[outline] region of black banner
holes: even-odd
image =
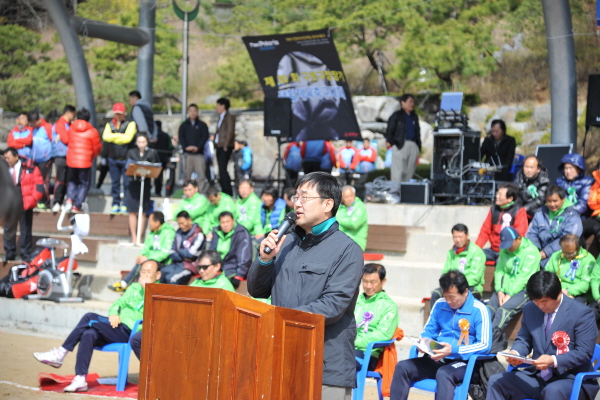
[[[348,84],[329,30],[323,30],[276,35],[244,37],[243,40],[248,50],[260,80],[266,98],[290,98],[292,102],[292,136],[295,141],[312,140],[356,140],[361,138],[354,111]]]

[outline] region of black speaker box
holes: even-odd
[[[589,78],[587,104],[586,122],[586,126],[600,126],[600,74],[589,75]]]
[[[269,99],[265,99],[264,106],[264,136],[287,138],[291,136],[291,99],[287,98],[273,98]]]
[[[430,186],[428,181],[423,181],[421,182],[402,182],[400,185],[400,203],[415,204],[421,204],[425,205],[429,204],[430,200]]]

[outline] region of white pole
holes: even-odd
[[[185,12],[184,15],[183,41],[182,83],[182,120],[185,120],[187,116],[187,97],[188,75],[188,33],[189,27],[188,16],[189,12]]]
[[[138,212],[137,234],[136,245],[140,245],[141,247],[141,239],[142,221],[143,209],[144,191],[145,177],[141,177],[141,187],[140,200]]]

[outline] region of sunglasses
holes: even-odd
[[[204,270],[210,267],[211,266],[215,265],[213,264],[209,264],[207,265],[198,265],[198,269],[200,270]]]

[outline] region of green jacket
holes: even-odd
[[[473,242],[469,242],[466,249],[457,255],[453,249],[449,250],[442,272],[442,274],[454,270],[459,270],[464,273],[470,287],[474,287],[479,293],[483,293],[483,289],[485,272],[485,265],[486,257],[482,249]]]
[[[234,217],[234,221],[237,217],[235,201],[227,194],[221,192],[220,195],[221,195],[220,199],[219,204],[215,206],[211,203],[209,203],[207,213],[207,218],[204,226],[201,226],[203,232],[209,232],[215,227],[219,226],[219,216],[222,212],[227,211],[231,212]]]
[[[134,282],[129,286],[121,297],[113,303],[109,310],[108,316],[118,315],[121,319],[121,323],[132,329],[136,320],[143,319],[144,303],[144,288],[139,282]],[[138,331],[142,328],[140,324]]]
[[[591,294],[593,298],[596,303],[600,298],[600,288],[599,290],[600,284],[600,256],[599,256],[596,262],[596,266],[594,268],[591,273],[591,284],[590,286]]]
[[[236,202],[236,206],[237,222],[246,228],[252,236],[262,233],[261,213],[260,213],[262,202],[258,196],[254,192],[244,199],[238,198]]]
[[[395,302],[383,291],[373,295],[368,300],[362,292],[358,297],[355,309],[355,316],[357,327],[357,335],[355,341],[355,349],[365,351],[369,342],[390,340],[394,334],[399,322],[399,317],[398,308]],[[366,312],[370,312],[374,315],[368,323],[367,332],[364,331],[365,327],[364,316]],[[382,348],[373,349],[372,356],[377,357],[382,352]]]
[[[562,251],[558,251],[553,253],[545,267],[545,270],[556,273],[561,282],[562,289],[566,289],[570,296],[577,296],[584,295],[589,292],[590,287],[591,275],[596,263],[595,258],[582,247],[577,256],[572,262],[564,257]]]
[[[531,275],[540,270],[540,264],[541,258],[538,248],[528,239],[523,237],[520,247],[514,254],[505,249],[500,250],[495,272],[494,277],[494,290],[497,292],[502,292],[511,296],[516,294],[525,289],[527,282]]]
[[[360,198],[357,197],[354,203],[350,207],[340,204],[336,217],[339,224],[339,229],[346,234],[358,244],[363,252],[365,251],[367,242],[368,228],[368,220],[366,207]]]
[[[173,220],[175,220],[178,213],[182,211],[187,211],[194,223],[196,223],[202,228],[204,223],[205,226],[207,222],[205,222],[209,205],[210,204],[206,196],[199,193],[195,193],[191,198],[185,198],[180,201],[179,206],[175,211],[173,215]]]
[[[142,250],[140,254],[145,256],[150,259],[160,262],[166,265],[171,263],[169,256],[176,233],[175,229],[172,226],[165,222],[159,228],[157,232],[150,232],[145,239]]]
[[[205,281],[199,278],[192,282],[190,286],[211,288],[222,289],[231,291],[235,293],[235,290],[229,279],[225,275],[224,273],[220,273],[217,277],[207,281]]]

